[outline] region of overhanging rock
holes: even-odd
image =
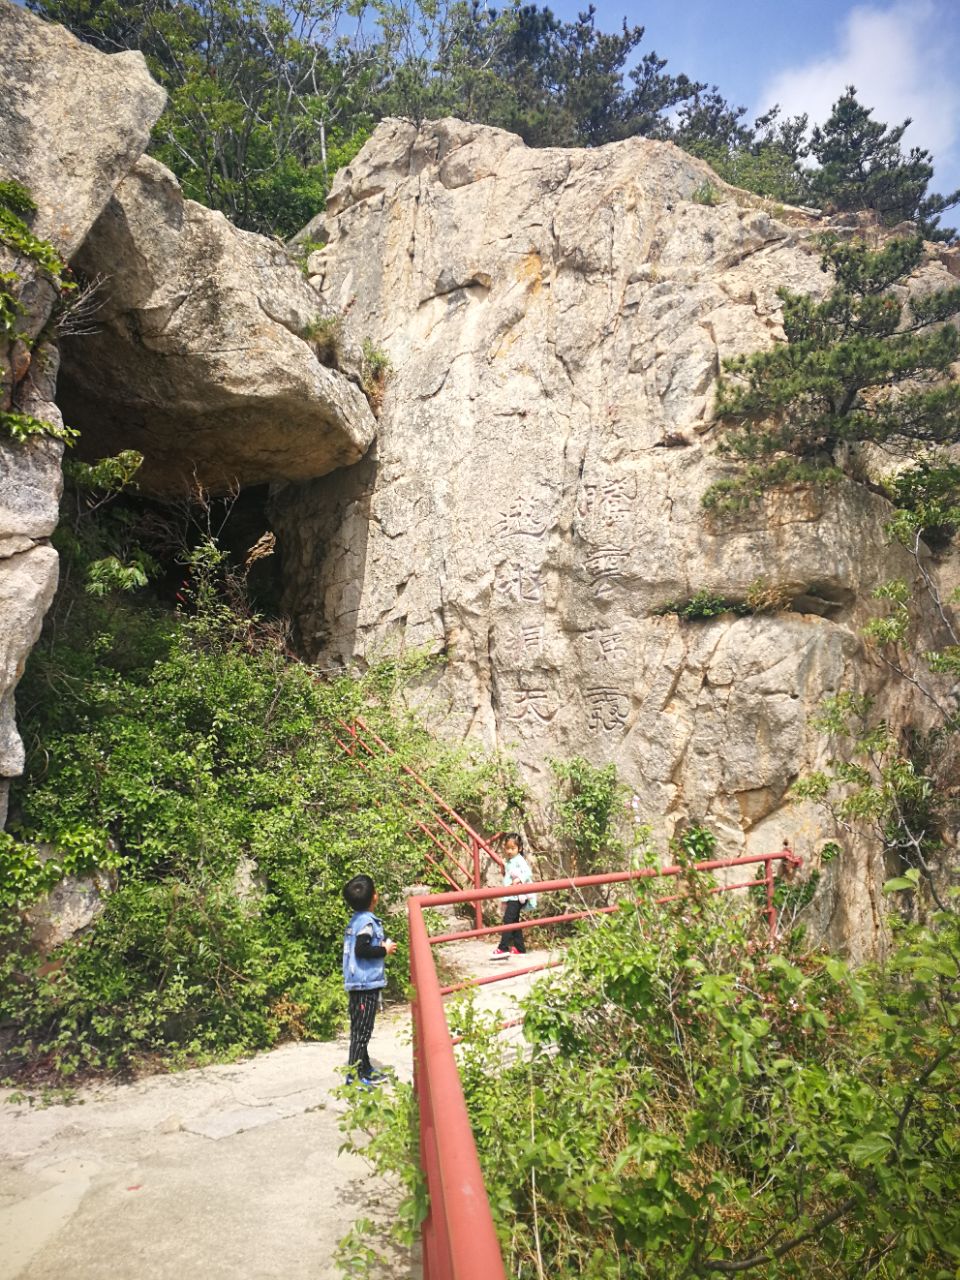
[[[64,341],[59,399],[66,419],[83,431],[82,452],[95,457],[134,447],[146,455],[140,486],[153,493],[176,494],[198,482],[212,491],[267,482],[317,477],[359,460],[375,437],[376,420],[359,383],[359,368],[327,368],[304,335],[325,306],[281,244],[234,227],[224,216],[185,199],[174,176],[158,162],[144,157],[117,191],[75,258],[76,268],[88,280],[101,277],[104,303],[97,317],[97,334]]]

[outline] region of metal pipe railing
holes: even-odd
[[[423,915],[424,908],[473,902],[479,912],[480,903],[516,894],[516,885],[413,896],[408,900],[414,1041],[414,1086],[419,1110],[421,1167],[426,1179],[429,1209],[422,1227],[424,1280],[507,1280],[477,1153],[443,1005],[443,996],[468,987],[484,985],[560,965],[563,960],[547,961],[441,988],[431,948],[442,942],[497,933],[503,926],[488,926],[429,937]],[[767,886],[765,908],[772,945],[776,940],[777,913],[774,901],[774,863],[783,862],[792,869],[801,861],[786,845],[777,853],[708,860],[685,867],[680,865],[560,879],[524,885],[524,892],[540,894],[742,866],[764,865],[764,877],[709,888],[710,893],[730,892],[760,884]],[[526,929],[616,912],[620,903],[591,910],[526,920],[510,927]],[[670,902],[684,895],[667,895],[656,901]]]

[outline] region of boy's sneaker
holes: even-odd
[[[372,1090],[378,1088],[381,1082],[385,1077],[379,1074],[371,1073],[371,1075],[365,1076],[359,1076],[357,1082],[360,1088],[366,1090]]]
[[[499,949],[494,950],[490,958],[492,960],[504,960],[508,958],[510,952],[506,950],[503,950]]]
[[[517,955],[526,954],[525,952],[521,952],[519,948],[515,947],[511,947],[509,954]]]
[[[363,1078],[365,1082],[377,1084],[392,1078],[392,1074],[387,1071],[382,1071],[374,1068]]]

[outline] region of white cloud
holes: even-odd
[[[851,9],[840,27],[837,48],[821,57],[775,73],[763,88],[761,106],[763,110],[778,101],[787,116],[807,112],[812,123],[823,122],[847,85],[855,84],[861,103],[874,109],[873,119],[895,126],[909,116],[913,122],[904,137],[904,147],[921,146],[932,152],[937,170],[933,189],[949,190],[960,185],[960,81],[955,70],[960,64],[960,29],[957,0],[903,0],[890,4],[863,4]]]

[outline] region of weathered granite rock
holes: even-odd
[[[118,183],[140,154],[165,103],[165,92],[152,80],[140,53],[107,56],[78,41],[63,29],[43,22],[7,0],[0,0],[0,178],[15,179],[29,190],[38,207],[30,227],[35,236],[50,241],[65,256],[73,254]],[[8,778],[20,771],[24,754],[14,720],[14,689],[57,587],[57,557],[48,540],[56,525],[60,493],[62,444],[41,437],[24,444],[0,437],[0,828],[6,816]],[[0,245],[0,271],[17,275],[12,287],[23,309],[17,327],[27,338],[0,344],[0,411],[15,410],[60,426],[63,422],[54,400],[57,366],[57,348],[48,341],[33,342],[47,323],[57,296],[52,284],[32,260]]]
[[[58,555],[48,541],[56,526],[62,485],[61,461],[64,445],[53,439],[41,437],[24,443],[0,439],[0,830],[6,821],[8,778],[19,775],[23,765],[23,746],[16,729],[14,692],[27,658],[40,633],[43,618],[54,597],[58,582]],[[52,399],[57,367],[57,351],[52,345],[43,343],[34,349],[32,371],[15,391],[19,409],[45,421],[62,425],[60,414]]]
[[[117,184],[146,147],[151,130],[166,101],[165,91],[149,76],[143,55],[136,51],[107,56],[78,40],[62,27],[43,22],[8,0],[0,0],[0,170],[29,188],[39,208],[32,230],[38,236],[52,241],[65,257],[72,256]]]
[[[236,228],[222,215],[185,199],[172,173],[146,156],[120,186],[74,260],[86,277],[107,276],[96,334],[64,342],[60,402],[71,422],[84,430],[83,452],[99,456],[126,448],[140,449],[147,458],[139,478],[142,489],[176,494],[197,481],[214,490],[278,480],[319,476],[360,459],[375,435],[376,421],[360,386],[359,357],[347,373],[324,365],[303,335],[324,305],[281,244]]]
[[[116,888],[117,877],[115,872],[100,870],[84,876],[67,875],[25,913],[32,928],[33,944],[43,953],[52,951],[91,926],[105,909],[107,896]],[[41,863],[57,855],[57,850],[46,844],[39,849]]]
[[[833,833],[817,810],[787,804],[789,785],[824,749],[809,720],[825,696],[847,686],[883,691],[883,675],[866,661],[856,632],[876,583],[912,570],[881,535],[888,504],[852,483],[829,496],[772,494],[754,514],[718,519],[704,514],[700,495],[721,474],[708,421],[720,360],[782,338],[778,286],[817,293],[827,287],[806,214],[779,221],[753,199],[725,187],[705,165],[670,145],[638,139],[589,151],[532,150],[502,131],[446,120],[422,125],[387,120],[336,183],[325,215],[310,230],[329,242],[309,263],[325,299],[387,350],[395,370],[385,400],[376,453],[351,472],[278,492],[272,502],[289,582],[288,598],[308,654],[332,666],[423,645],[448,657],[430,706],[446,701],[446,730],[513,749],[541,802],[548,791],[548,758],[582,754],[598,764],[614,760],[662,839],[686,821],[706,822],[720,835],[724,853],[770,851],[788,837],[807,855]],[[782,605],[776,614],[688,625],[656,611],[700,592],[742,600],[753,588]],[[822,924],[829,939],[862,953],[878,935],[864,893],[851,891]],[[693,198],[705,180],[722,192],[715,208]],[[882,868],[851,874],[875,884]]]

